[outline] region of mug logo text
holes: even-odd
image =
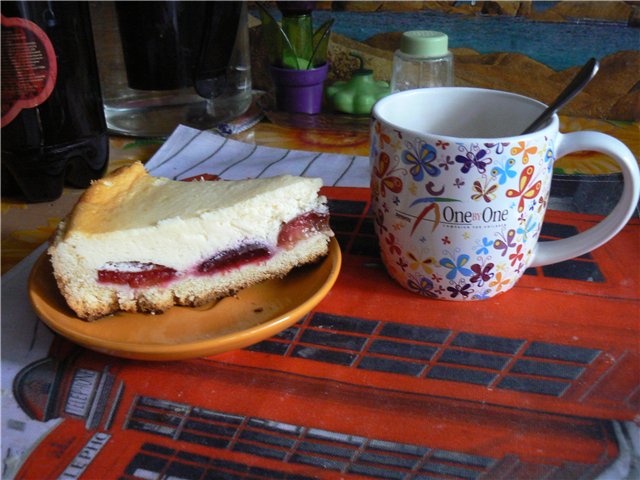
[[[507,209],[498,210],[494,209],[489,206],[480,211],[457,210],[450,206],[445,206],[442,211],[442,218],[445,223],[452,224],[461,224],[468,225],[480,222],[488,224],[493,223],[501,223],[507,221],[509,210]]]

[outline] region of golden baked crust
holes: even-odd
[[[101,217],[108,216],[113,205],[125,202],[127,196],[131,196],[134,191],[140,188],[140,183],[151,179],[141,162],[136,162],[131,165],[118,168],[105,177],[92,182],[91,186],[82,194],[67,220],[67,232],[71,230],[88,233],[94,233]]]

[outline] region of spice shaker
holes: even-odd
[[[422,30],[403,32],[400,48],[394,54],[391,84],[391,91],[393,92],[417,88],[448,86],[453,85],[453,55],[448,49],[448,36],[441,32]]]

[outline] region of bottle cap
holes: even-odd
[[[401,38],[401,43],[400,50],[404,53],[409,55],[425,57],[437,57],[442,56],[448,53],[448,36],[442,32],[421,30],[404,32]]]

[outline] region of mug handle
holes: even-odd
[[[615,236],[626,224],[637,207],[640,194],[640,173],[636,159],[627,146],[620,141],[608,135],[598,132],[575,132],[566,134],[559,134],[556,146],[556,159],[560,158],[570,153],[578,151],[596,151],[609,156],[615,160],[621,169],[624,183],[622,195],[615,207],[603,220],[593,227],[569,238],[546,242],[538,242],[530,267],[542,266],[559,262],[578,257],[599,247]]]

